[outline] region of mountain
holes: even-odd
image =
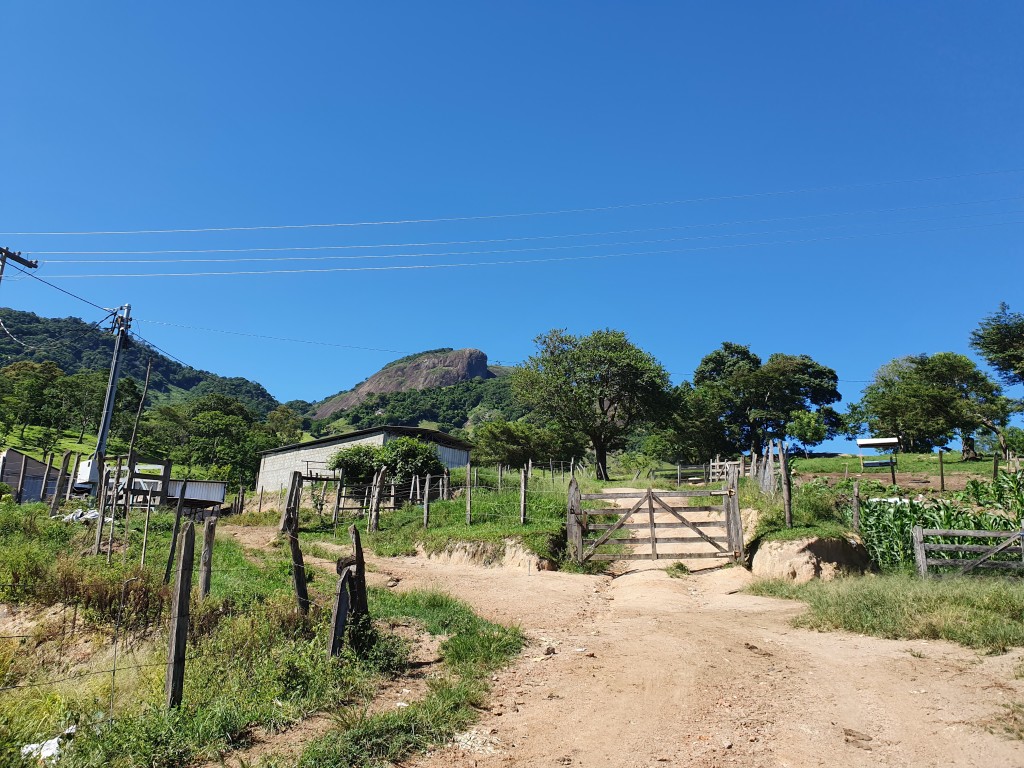
[[[352,389],[338,393],[316,404],[314,414],[315,419],[326,419],[338,413],[356,408],[372,397],[396,393],[449,387],[460,383],[494,378],[496,374],[488,367],[487,355],[480,350],[443,348],[423,352],[396,360],[386,365],[378,372]]]
[[[52,360],[68,375],[82,371],[109,370],[115,339],[110,332],[76,318],[44,318],[31,313],[4,308],[0,314],[0,367],[22,360],[37,362]],[[173,402],[201,395],[221,394],[236,398],[262,417],[280,404],[262,385],[241,377],[224,377],[179,363],[160,353],[142,341],[132,338],[124,357],[122,375],[131,377],[141,382],[145,379],[147,362],[152,360],[151,391],[163,396],[164,402]]]

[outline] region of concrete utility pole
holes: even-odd
[[[126,304],[116,310],[113,320],[112,330],[115,335],[115,344],[101,420],[97,441],[97,447],[89,474],[89,484],[94,486],[98,483],[102,469],[96,465],[98,457],[105,456],[109,432],[112,420],[120,371],[124,353],[128,345],[128,332],[131,326],[131,306]]]
[[[0,281],[2,281],[3,276],[6,265],[8,259],[28,268],[33,269],[38,268],[38,261],[25,259],[21,257],[21,252],[14,252],[4,247],[0,247]]]

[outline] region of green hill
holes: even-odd
[[[110,332],[76,318],[46,318],[27,312],[5,308],[0,311],[0,318],[9,333],[0,333],[0,367],[22,360],[35,362],[54,361],[66,374],[109,369],[115,339]],[[262,385],[241,377],[225,377],[177,363],[140,341],[133,338],[125,355],[122,373],[140,382],[144,380],[148,360],[153,363],[150,387],[156,401],[177,402],[194,396],[220,394],[236,398],[262,417],[280,404]]]

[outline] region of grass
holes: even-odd
[[[844,538],[850,535],[851,498],[844,486],[830,486],[821,481],[814,480],[793,486],[793,528],[786,528],[781,492],[773,496],[761,493],[755,483],[747,479],[741,479],[739,487],[740,508],[756,508],[760,513],[756,529],[753,533],[753,552],[761,541],[789,541],[807,537]]]
[[[856,454],[825,458],[802,458],[796,455],[790,459],[795,474],[819,473],[848,473],[852,475],[877,476],[884,482],[891,472],[888,467],[860,469],[860,458]],[[905,473],[939,475],[939,460],[938,453],[923,454],[897,453],[897,474]],[[992,457],[978,461],[963,462],[959,451],[944,452],[943,462],[945,474],[965,474],[991,477]],[[884,460],[889,454],[865,455],[865,460]]]
[[[184,704],[171,712],[163,707],[163,667],[167,652],[161,623],[149,624],[165,613],[167,593],[162,580],[172,515],[154,514],[150,531],[150,556],[145,569],[138,568],[137,528],[130,528],[127,564],[122,565],[117,551],[109,568],[104,558],[84,554],[93,535],[89,527],[50,520],[43,505],[0,505],[0,584],[18,581],[24,587],[0,593],[0,600],[41,608],[72,600],[81,606],[75,651],[81,660],[70,661],[57,624],[40,623],[29,640],[0,640],[0,677],[3,685],[43,685],[0,692],[0,765],[23,766],[20,745],[53,736],[72,724],[80,725],[60,764],[71,766],[173,766],[214,759],[246,743],[253,728],[282,729],[315,710],[340,710],[339,726],[310,749],[306,765],[320,764],[318,755],[337,755],[338,764],[372,765],[383,756],[402,755],[440,741],[472,720],[486,690],[486,675],[518,654],[524,640],[519,630],[486,622],[461,603],[439,593],[370,591],[370,612],[377,619],[411,618],[444,638],[440,648],[444,672],[431,686],[427,699],[399,712],[370,717],[361,714],[381,678],[402,671],[407,661],[407,645],[395,636],[378,630],[378,642],[361,657],[349,650],[333,661],[324,654],[329,620],[327,605],[334,580],[308,568],[314,608],[307,618],[295,612],[286,551],[251,552],[224,535],[216,541],[211,598],[199,603],[193,596]],[[108,721],[110,674],[84,674],[109,669],[112,621],[125,578],[135,577],[121,625],[131,628],[122,641],[115,694],[116,718]],[[48,683],[70,674],[77,677],[65,683]]]
[[[691,573],[689,569],[685,564],[678,562],[666,567],[665,570],[666,574],[671,578],[683,578]]]
[[[749,592],[758,595],[802,600],[808,604],[808,611],[796,620],[798,625],[819,630],[843,630],[893,639],[923,639],[948,640],[968,647],[997,652],[1024,645],[1024,582],[996,577],[978,577],[922,579],[902,574],[848,578],[829,582],[812,582],[801,585],[780,581],[761,581],[751,586]]]
[[[1024,702],[1012,702],[1003,705],[1004,709],[1003,713],[995,718],[992,729],[1014,739],[1020,740],[1024,740]]]

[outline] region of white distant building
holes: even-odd
[[[282,447],[262,452],[257,490],[277,491],[288,486],[292,471],[299,471],[306,475],[334,476],[333,472],[327,469],[328,460],[340,449],[361,444],[379,446],[399,437],[411,437],[433,445],[441,462],[448,468],[464,467],[470,458],[470,444],[437,430],[398,426],[383,426]]]

